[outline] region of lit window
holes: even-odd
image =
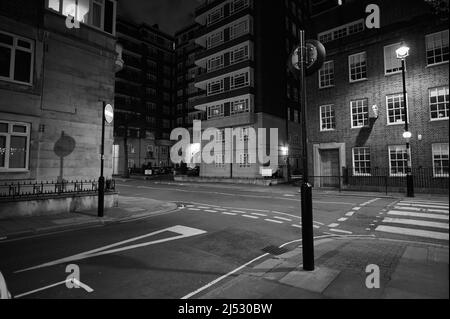
[[[220,105],[209,106],[207,109],[207,113],[208,119],[210,119],[219,118],[224,116],[224,105],[222,104],[218,104]]]
[[[369,123],[369,115],[368,100],[366,99],[361,99],[363,100],[359,100],[351,101],[351,110],[352,124],[352,128],[359,128],[367,126]]]
[[[249,101],[248,99],[244,99],[244,100],[233,101],[231,104],[231,114],[233,114],[244,113],[249,112]]]
[[[335,130],[336,126],[336,121],[335,116],[334,105],[325,105],[320,107],[320,126],[321,124],[320,130],[323,131],[328,131]]]
[[[434,88],[429,90],[429,98],[430,112],[431,120],[440,120],[449,119],[449,86],[445,87]]]
[[[4,80],[17,83],[30,84],[32,83],[33,71],[34,47],[34,41],[0,31],[0,80]]]
[[[335,82],[334,71],[334,61],[327,61],[319,71],[319,88],[325,88],[334,86]]]
[[[426,36],[426,44],[427,64],[432,65],[450,61],[449,60],[449,30],[442,31],[432,34]]]
[[[404,124],[405,122],[404,99],[403,94],[396,94],[392,95],[388,95],[386,98],[387,110],[387,123],[390,124]]]
[[[447,143],[439,143],[437,144],[433,144],[432,146],[433,168],[434,173],[434,177],[449,177],[449,144]]]
[[[30,125],[25,123],[8,122],[0,120],[0,171],[4,170],[9,171],[23,171],[28,170],[30,138]]]
[[[385,74],[387,75],[396,73],[401,72],[402,68],[402,64],[400,59],[397,58],[396,50],[401,46],[401,43],[397,43],[395,44],[389,45],[384,47],[384,56]]]
[[[402,176],[406,175],[407,171],[408,161],[408,154],[405,145],[398,145],[396,146],[389,146],[389,155],[390,175],[393,176]]]
[[[349,56],[349,78],[350,82],[354,82],[367,79],[367,71],[366,52],[362,52],[354,55]]]
[[[371,174],[371,167],[370,148],[366,147],[356,147],[358,148],[353,148],[353,174],[356,176],[366,176]]]

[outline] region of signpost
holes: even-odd
[[[301,134],[302,138],[302,151],[303,179],[301,189],[301,205],[302,229],[303,270],[307,271],[313,271],[315,267],[314,262],[313,215],[312,196],[312,186],[309,182],[308,163],[308,157],[307,120],[306,76],[313,74],[321,68],[326,57],[326,51],[324,47],[319,41],[313,40],[305,41],[305,31],[300,31],[300,44],[291,55],[289,66],[292,71],[298,75],[301,89],[301,100],[302,130]]]
[[[106,104],[106,102],[103,102],[102,119],[101,148],[100,152],[101,158],[101,162],[100,177],[98,183],[98,217],[104,217],[104,196],[105,188],[104,167],[104,151],[105,129],[105,124],[112,124],[114,117],[114,112],[113,108],[110,104]]]

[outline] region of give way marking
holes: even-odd
[[[61,264],[69,263],[99,256],[106,255],[148,246],[171,241],[190,237],[200,235],[206,233],[206,231],[198,229],[178,225],[133,238],[109,245],[88,251],[64,258],[49,262],[40,265],[16,271],[13,273],[20,273]],[[112,249],[112,248],[159,234],[164,232],[172,232],[178,234],[178,235],[162,239],[142,243],[118,248]]]

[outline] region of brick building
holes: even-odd
[[[124,68],[116,76],[115,105],[114,157],[114,174],[123,174],[127,168],[141,172],[142,166],[165,167],[171,166],[169,157],[170,135],[174,120],[174,64],[175,58],[173,37],[161,31],[157,25],[136,24],[119,16],[117,23],[117,33],[118,41],[123,47]]]
[[[327,48],[327,60],[319,73],[308,80],[309,164],[316,186],[335,186],[340,183],[355,183],[359,186],[376,186],[380,180],[369,176],[386,176],[391,186],[402,185],[406,171],[406,143],[403,137],[404,127],[403,94],[401,63],[394,51],[404,43],[410,47],[410,55],[406,59],[406,76],[409,128],[412,134],[411,145],[412,164],[417,187],[448,188],[449,121],[449,47],[448,20],[443,20],[434,14],[425,1],[383,1],[344,1],[342,5],[329,5],[334,1],[313,1],[312,7],[315,11],[310,24],[309,37],[319,39]],[[381,11],[381,29],[367,29],[365,21],[366,17],[365,8],[370,3],[378,4]],[[339,179],[338,175],[349,176],[351,180]],[[319,178],[319,176],[335,176],[330,178]],[[319,5],[327,5],[321,9]]]
[[[39,181],[92,180],[97,179],[100,173],[100,154],[102,115],[102,101],[113,104],[114,99],[114,81],[116,66],[115,11],[116,13],[116,0],[71,2],[60,0],[33,1],[17,0],[1,0],[0,5],[0,181]],[[105,175],[110,178],[112,171],[111,153],[113,138],[113,128],[109,125],[106,130],[106,146]],[[65,17],[70,14],[80,22],[79,28],[67,28]]]

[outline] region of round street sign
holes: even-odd
[[[325,48],[322,43],[316,40],[307,40],[305,46],[306,44],[306,62],[305,60],[306,68],[306,75],[311,75],[321,68],[323,64],[326,57],[326,52]],[[300,71],[301,56],[300,47],[297,47],[292,53],[290,57],[290,61],[289,66],[291,70],[296,71]]]
[[[111,124],[113,122],[114,116],[114,112],[113,107],[109,104],[108,103],[105,107],[104,111],[105,119],[108,124]]]

